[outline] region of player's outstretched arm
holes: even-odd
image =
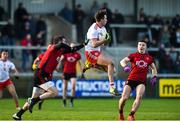
[[[130,72],[131,70],[132,69],[128,66],[127,65],[130,60],[128,57],[123,58],[120,62],[120,64],[123,68],[124,72]]]

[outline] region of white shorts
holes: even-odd
[[[39,85],[39,87],[47,91],[50,87],[54,87],[54,83],[50,81],[47,82],[43,84]]]
[[[46,91],[38,87],[33,87],[33,94],[41,95],[42,94]]]

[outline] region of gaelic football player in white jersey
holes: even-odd
[[[87,35],[87,40],[89,40],[88,44],[85,47],[85,53],[86,59],[84,71],[85,73],[86,69],[88,69],[92,67],[102,68],[108,73],[108,77],[110,84],[110,88],[109,92],[114,95],[119,95],[119,94],[114,85],[114,81],[113,76],[115,69],[113,62],[111,59],[111,58],[105,56],[101,51],[101,46],[105,45],[110,42],[111,39],[109,34],[107,32],[105,26],[107,22],[107,18],[106,11],[104,10],[100,10],[96,12],[95,17],[96,22],[92,24],[88,30]]]
[[[0,64],[0,98],[2,98],[3,90],[6,87],[7,88],[9,92],[12,96],[15,102],[16,108],[17,109],[19,110],[20,109],[19,105],[18,98],[15,88],[14,84],[13,83],[10,78],[9,73],[12,71],[15,75],[19,73],[18,72],[14,64],[9,60],[8,59],[8,52],[7,50],[3,50],[1,51]],[[15,78],[18,78],[16,75]]]

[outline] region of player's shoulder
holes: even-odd
[[[132,53],[130,53],[129,56],[137,56],[139,54],[136,52]]]
[[[14,64],[11,60],[7,60],[6,63],[6,64],[10,64],[8,65],[13,64]]]
[[[145,53],[145,56],[152,58],[154,57],[149,54],[149,53]]]

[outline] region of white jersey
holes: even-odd
[[[10,61],[9,60],[5,61],[0,60],[0,82],[4,82],[10,78],[9,75],[10,70],[11,70],[15,69],[15,65]]]
[[[90,41],[94,38],[96,38],[98,41],[101,35],[102,37],[103,33],[106,33],[107,32],[105,27],[100,27],[95,23],[93,23],[88,30],[87,35],[87,39],[90,39],[89,43],[85,46],[85,51],[100,51],[101,47],[99,46],[95,48],[92,46],[92,41]]]

